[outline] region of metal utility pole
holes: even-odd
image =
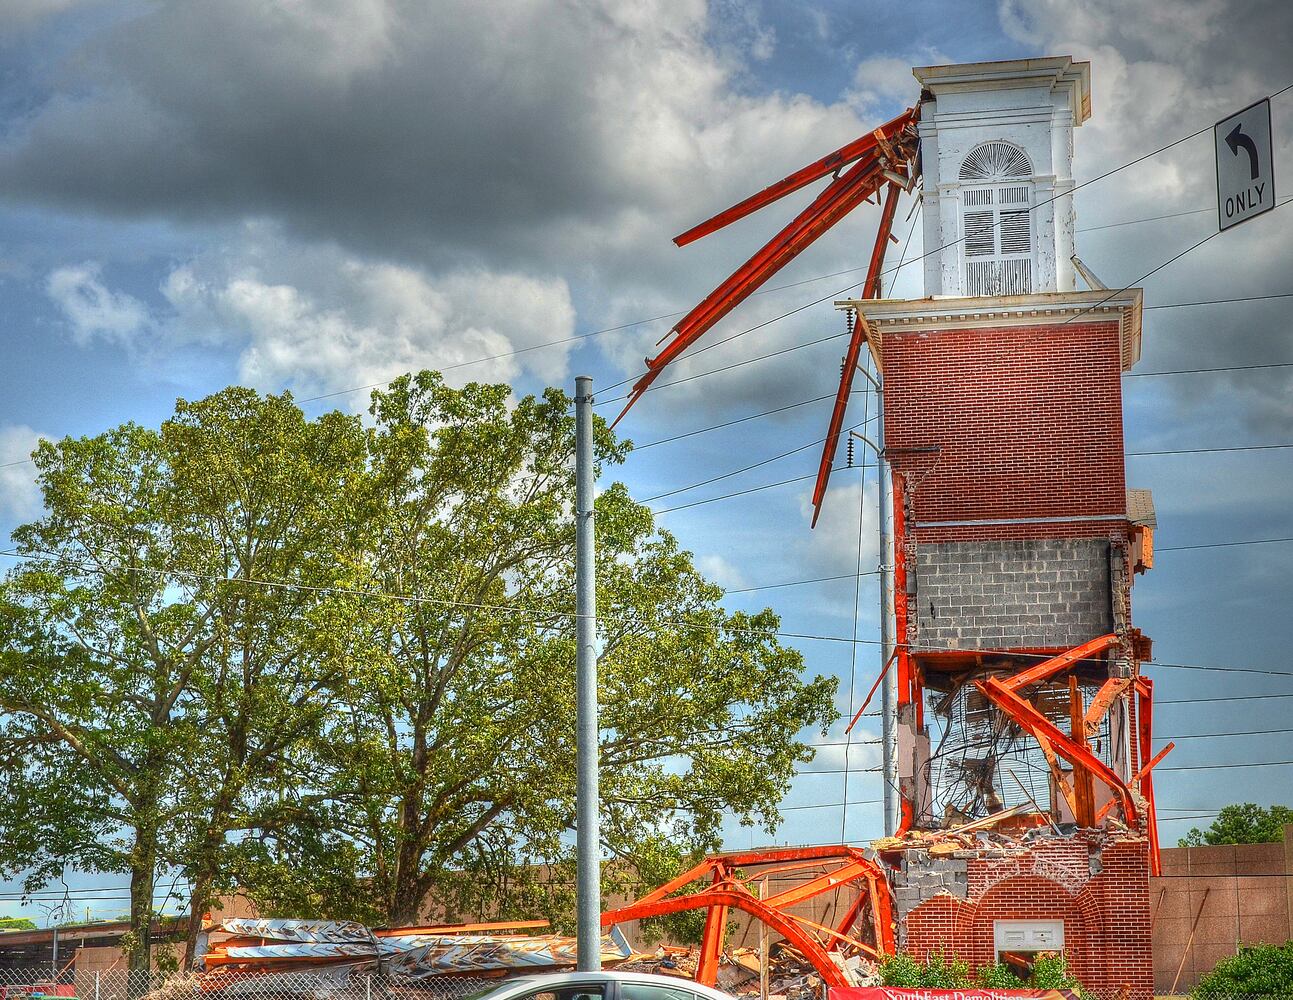
[[[893,586],[894,551],[892,477],[885,453],[884,424],[884,395],[882,382],[877,384],[877,442],[879,487],[881,668],[885,672],[881,686],[882,726],[883,814],[885,836],[893,836],[898,826],[897,728],[896,724],[897,680],[892,664],[895,651],[895,610]]]
[[[577,963],[579,971],[601,970],[601,928],[599,832],[597,662],[592,385],[590,376],[576,377],[576,505],[577,753]]]

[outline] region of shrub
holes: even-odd
[[[1242,948],[1238,954],[1221,960],[1214,969],[1202,978],[1190,995],[1196,1000],[1227,1000],[1238,995],[1254,997],[1282,997],[1293,996],[1293,941],[1282,945],[1261,945]]]
[[[1019,989],[1024,985],[1017,975],[1007,966],[1001,963],[997,963],[992,965],[979,967],[975,975],[975,985],[986,989]]]

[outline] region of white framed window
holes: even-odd
[[[1032,166],[1025,153],[1013,144],[1002,141],[992,141],[976,147],[968,154],[960,169],[963,237],[962,251],[966,295],[1016,295],[1031,293],[1033,284],[1032,183]]]
[[[996,952],[1041,952],[1062,951],[1064,944],[1064,933],[1063,920],[996,920],[994,924],[994,944]]]

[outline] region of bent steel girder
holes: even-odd
[[[910,186],[917,145],[915,125],[919,112],[913,107],[868,135],[856,140],[676,238],[680,246],[698,239],[830,173],[836,174],[810,205],[690,311],[671,331],[672,338],[656,357],[646,359],[647,372],[632,386],[625,406],[612,424],[617,423],[668,365],[764,283],[856,207],[890,185]],[[887,241],[893,213],[886,211],[878,244]]]
[[[815,526],[820,515],[839,440],[859,361],[862,343],[866,338],[867,325],[864,316],[852,316],[850,340],[842,365],[840,383],[829,424],[812,500],[813,510],[811,526]],[[885,250],[890,236],[900,188],[896,183],[890,182],[863,288],[863,298],[877,298],[880,291],[880,270],[883,264]]]
[[[698,982],[715,985],[726,913],[737,908],[759,919],[797,947],[830,985],[848,985],[843,974],[829,952],[849,947],[875,961],[894,950],[892,907],[884,872],[860,850],[845,845],[742,852],[712,856],[632,904],[602,914],[603,927],[624,921],[700,909],[708,911],[696,976]],[[852,887],[859,893],[837,927],[831,927],[790,912],[789,908],[841,887]],[[760,900],[750,886],[772,877],[811,870],[816,873],[804,883]],[[866,941],[852,933],[853,926],[868,911],[875,941]],[[678,895],[673,894],[700,880],[710,883],[699,890]]]
[[[1139,812],[1130,787],[1117,773],[1106,765],[1081,742],[1060,730],[1019,693],[1026,687],[1051,678],[1064,671],[1070,670],[1082,661],[1110,649],[1119,642],[1118,635],[1111,633],[1098,637],[1039,663],[1004,680],[992,677],[974,681],[975,686],[1006,715],[1037,739],[1044,753],[1057,755],[1068,761],[1075,769],[1075,774],[1082,771],[1094,776],[1109,787],[1122,807],[1124,818],[1129,824],[1135,824]],[[1082,729],[1093,720],[1089,717],[1077,721]],[[1113,703],[1109,698],[1104,711]]]

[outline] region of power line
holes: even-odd
[[[639,502],[646,504],[730,478],[774,462],[798,453],[809,448],[825,443],[830,437],[823,437],[809,442],[805,444],[736,470],[660,494],[646,498]],[[870,421],[864,416],[863,421],[854,424],[846,430],[851,431]]]
[[[785,582],[781,583],[729,590],[725,590],[725,595],[739,594],[765,590],[791,587],[825,582],[845,580],[852,580],[859,577],[877,576],[879,571],[869,571],[857,574],[846,574]]]
[[[1293,541],[1293,536],[1283,537],[1200,544],[1171,546],[1165,547],[1156,547],[1155,551],[1159,552],[1168,551],[1182,551],[1206,548],[1215,548],[1286,542]]]
[[[1235,452],[1275,450],[1282,450],[1293,448],[1293,443],[1237,446],[1163,450],[1136,452],[1126,452],[1124,457],[1147,457],[1192,454],[1205,454]]]
[[[681,434],[635,446],[638,451],[657,445],[728,426],[734,424],[832,398],[836,394],[830,393],[807,400],[755,414]],[[1179,369],[1157,372],[1131,372],[1123,373],[1123,378],[1134,378],[1191,374],[1216,373],[1293,367],[1293,363],[1273,363],[1265,364],[1187,369]],[[1282,299],[1293,297],[1293,293],[1277,293],[1272,294],[1230,297],[1226,298],[1148,305],[1142,307],[1146,311],[1156,309],[1166,309]],[[839,339],[846,334],[841,334],[798,345],[763,356],[688,377],[685,379],[653,385],[653,390],[730,370],[741,365],[763,360],[796,350],[813,346],[830,340]],[[553,346],[605,333],[624,329],[636,325],[640,325],[653,321],[649,319],[617,327],[608,328],[578,337],[522,349],[522,351],[533,350],[539,347]],[[366,389],[377,388],[390,384],[393,379],[386,382],[351,388],[317,396],[301,398],[298,402],[304,403]],[[465,365],[494,360],[511,355],[497,355],[442,367],[438,371],[446,371]],[[0,464],[0,469],[29,464],[32,460],[28,458]],[[757,294],[785,289],[804,282],[796,282],[774,288],[760,290]],[[711,347],[719,346],[727,341],[723,341],[708,345],[690,355],[692,357]],[[826,277],[833,277],[848,271],[844,271],[805,280],[811,281]],[[627,396],[618,396],[611,400],[598,401],[608,403],[624,399]],[[682,314],[676,312],[656,319]]]
[[[1125,378],[1136,378],[1206,373],[1216,373],[1271,369],[1279,369],[1293,367],[1293,363],[1264,363],[1247,365],[1155,371],[1122,373]]]
[[[1166,766],[1159,766],[1153,769],[1155,773],[1163,771],[1189,771],[1211,769],[1225,769],[1241,767],[1257,767],[1293,765],[1293,760],[1282,760],[1278,761],[1249,761],[1237,763],[1224,763]]]
[[[1189,771],[1205,769],[1223,769],[1241,767],[1256,767],[1293,765],[1293,760],[1280,760],[1278,761],[1266,761],[1183,765],[1167,766],[1160,765],[1154,768],[1154,774],[1164,771]],[[879,767],[868,767],[866,768],[838,768],[814,770],[796,770],[796,776],[819,775],[878,772],[883,769]],[[1173,737],[1170,739],[1185,739],[1190,737]],[[1155,739],[1168,739],[1168,737],[1155,737]]]
[[[755,419],[779,413],[832,398],[835,394],[829,393],[809,399],[730,420],[723,423],[713,425],[655,440],[642,444],[634,444],[634,453],[659,445],[687,438]]]
[[[1277,735],[1293,733],[1293,728],[1285,728],[1209,733],[1202,733],[1179,735],[1154,734],[1154,740],[1171,741],[1178,741],[1192,739],[1217,738],[1224,738],[1236,736]],[[839,747],[856,746],[866,744],[879,744],[883,740],[876,738],[863,740],[845,741],[831,741],[808,744],[810,748],[827,747]]]
[[[1139,285],[1148,278],[1164,269],[1169,265],[1222,234],[1224,230],[1218,229],[1172,256],[1121,289],[1112,292],[1093,305],[1082,310],[1064,321],[1063,326],[1075,321],[1082,316],[1098,308],[1112,299]],[[1277,210],[1282,205],[1277,205],[1272,208],[1272,212]]]
[[[1155,699],[1155,707],[1186,704],[1190,705],[1237,701],[1246,701],[1293,698],[1293,692],[1285,693],[1269,693],[1248,695],[1215,696],[1195,698],[1175,699]]]
[[[881,800],[856,800],[846,803],[839,802],[807,804],[803,805],[781,806],[778,807],[778,812],[784,812],[836,808],[842,809],[846,806],[859,805],[880,804]]]
[[[1275,444],[1133,452],[1125,452],[1124,457],[1158,457],[1171,455],[1204,454],[1272,450],[1284,450],[1293,448],[1293,443]],[[659,515],[778,487],[817,478],[814,474],[779,481],[663,509],[653,509],[654,514]],[[730,477],[806,449],[825,440],[819,439],[808,444],[739,470],[651,498],[644,502],[686,491],[695,487]]]
[[[815,479],[817,474],[811,474],[762,485],[714,497],[698,500],[668,508],[658,509],[653,510],[652,513],[657,516],[736,497],[796,483],[800,483]],[[839,471],[838,468],[832,471]]]
[[[1208,305],[1270,300],[1293,297],[1293,293],[1277,293],[1271,294],[1241,296],[1226,298],[1170,303],[1161,303],[1142,306],[1142,311],[1200,306]]]
[[[1025,213],[1030,214],[1038,209],[1065,197],[1070,197],[1079,190],[1108,177],[1124,169],[1131,167],[1211,130],[1213,126],[1209,125],[1185,136],[1181,137],[1158,148],[1075,185],[1066,191],[1057,194],[1028,208]],[[966,235],[924,252],[910,261],[903,260],[893,268],[883,270],[876,276],[879,280],[891,273],[895,273],[907,265],[916,263],[932,255],[965,242]],[[1188,248],[1149,272],[1137,280],[1142,281],[1182,256],[1206,242],[1222,231],[1218,230],[1193,246]],[[693,352],[692,356],[719,344],[728,342],[736,337],[760,328],[757,326],[746,331],[728,338],[715,344],[708,345]],[[636,375],[615,384],[612,388],[616,388],[642,376]],[[1135,285],[1134,284],[1113,293],[1104,300],[1105,302]],[[851,288],[855,288],[863,282],[859,282],[842,289],[838,294],[842,294]],[[774,322],[793,313],[786,313],[767,322]],[[626,394],[606,402],[614,402],[627,398]],[[649,388],[658,388],[671,384],[679,384],[673,381]],[[828,297],[824,297],[806,305],[803,308],[816,304]],[[1267,95],[1271,98],[1286,91],[1282,90],[1272,95]],[[1000,226],[1000,220],[994,220],[994,226]],[[1065,322],[1071,322],[1078,317],[1074,316]],[[759,326],[768,325],[764,323]]]
[[[1138,224],[1184,217],[1200,214],[1209,214],[1216,210],[1211,207],[1186,211],[1150,217],[1075,229],[1076,233],[1091,232]],[[1286,199],[1276,202],[1276,207],[1284,204],[1291,199]]]
[[[245,577],[227,577],[170,568],[131,567],[125,572],[226,584],[255,586],[263,588],[389,600],[405,603],[572,619],[579,616],[570,611],[464,601],[353,588],[290,583]],[[728,622],[718,623],[699,622],[667,618],[654,619],[619,615],[598,615],[599,620],[621,623],[738,633],[780,638],[820,641],[848,644],[880,645],[880,640],[735,626]],[[901,642],[900,645],[917,655],[940,653],[995,654],[1042,660],[1053,658],[1051,654],[1022,652],[1005,648],[964,648],[925,646]],[[78,562],[61,554],[38,550],[33,554],[0,549],[0,555],[23,560],[52,559],[64,566],[70,565],[89,575],[110,576],[108,568]],[[1147,666],[1293,676],[1293,672],[1273,671],[1263,669],[1227,666],[1146,662]]]
[[[759,362],[820,344],[848,337],[849,333],[845,332],[794,345],[752,358],[745,359],[707,371],[652,385],[652,391],[658,389],[682,384],[747,365]],[[595,401],[594,406],[604,406],[627,399],[631,394],[627,393],[607,399]],[[817,301],[824,301],[848,290],[854,286],[849,287]],[[626,383],[621,382],[607,388],[612,389]]]

